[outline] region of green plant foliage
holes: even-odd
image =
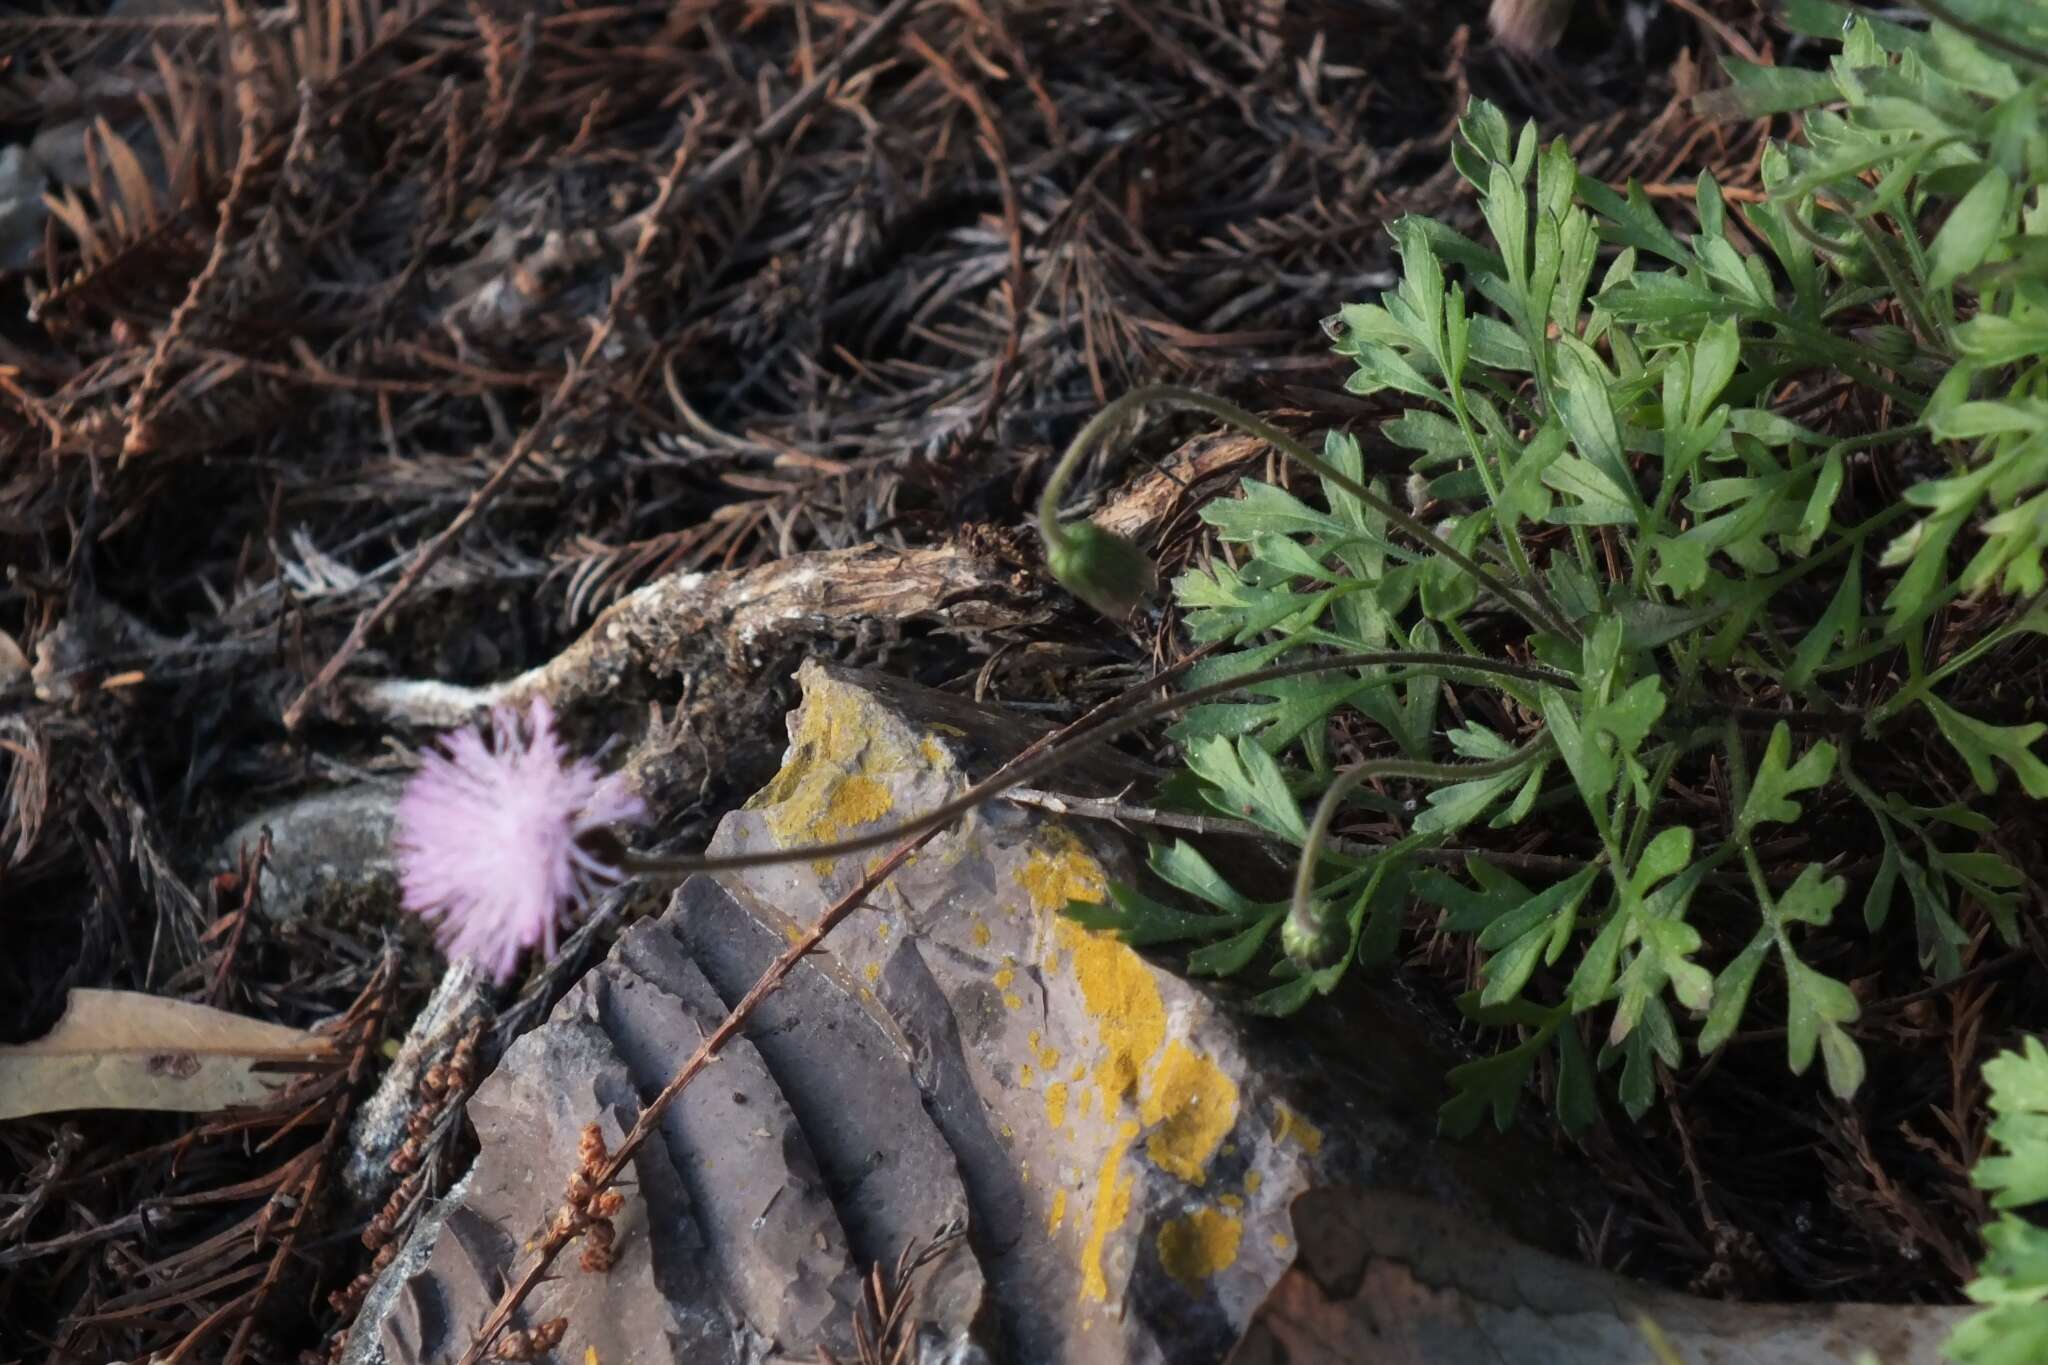
[[[1974,1183],[1989,1193],[1998,1217],[1984,1229],[1985,1255],[1966,1293],[1985,1308],[1962,1323],[1945,1345],[1945,1354],[1962,1365],[2025,1365],[2048,1358],[2048,1232],[2018,1211],[2048,1199],[2048,1053],[2039,1039],[2027,1037],[2021,1050],[2005,1052],[1983,1066],[1994,1117],[1988,1133],[1996,1151],[1981,1158],[1973,1172]]]
[[[1937,979],[1957,972],[1971,906],[2012,942],[2019,872],[1986,842],[1991,822],[1974,806],[1877,790],[1858,764],[1904,735],[1937,750],[1982,798],[2048,800],[2043,722],[1983,714],[1970,670],[2006,642],[2048,631],[2048,608],[2004,610],[1987,636],[1928,667],[1933,616],[1965,595],[2040,595],[2048,501],[2048,67],[2010,49],[2048,46],[2048,12],[1987,0],[1953,5],[2006,47],[1937,22],[1922,32],[1798,0],[1792,22],[1841,43],[1827,72],[1734,66],[1736,94],[1755,114],[1801,112],[1803,135],[1765,153],[1766,202],[1730,204],[1709,175],[1695,185],[1696,227],[1674,231],[1642,192],[1582,176],[1567,148],[1475,101],[1462,122],[1451,159],[1478,195],[1483,237],[1413,216],[1393,225],[1399,283],[1325,323],[1357,394],[1393,400],[1403,410],[1379,429],[1408,465],[1369,464],[1357,438],[1332,431],[1293,490],[1252,480],[1200,513],[1226,550],[1172,586],[1189,637],[1220,647],[1190,678],[1204,683],[1303,654],[1383,650],[1470,658],[1474,667],[1386,665],[1275,681],[1246,701],[1195,706],[1177,727],[1198,803],[1259,827],[1308,867],[1284,954],[1262,953],[1288,906],[1248,902],[1182,845],[1154,865],[1212,913],[1173,912],[1125,891],[1086,916],[1139,942],[1194,941],[1196,971],[1271,973],[1258,1007],[1282,1013],[1334,988],[1350,965],[1391,957],[1403,914],[1420,901],[1484,958],[1483,984],[1459,1003],[1476,1023],[1507,1031],[1505,1049],[1454,1071],[1444,1127],[1507,1122],[1539,1076],[1568,1127],[1595,1121],[1602,1071],[1631,1116],[1655,1102],[1657,1070],[1720,1050],[1760,1011],[1784,1028],[1787,1064],[1849,1097],[1864,1079],[1855,993],[1816,964],[1810,941],[1912,922],[1920,961]],[[1853,883],[1834,864],[1773,853],[1821,815],[1856,828],[1872,857]],[[1526,823],[1557,835],[1554,875],[1510,877],[1477,836]],[[1308,813],[1335,786],[1345,816],[1402,830],[1368,849],[1326,847]],[[1406,776],[1345,784],[1361,733]],[[1874,461],[1898,471],[1903,502],[1847,492]],[[1511,654],[1549,667],[1555,682],[1483,670]],[[1829,386],[1858,398],[1828,410],[1787,397]],[[1430,534],[1390,501],[1399,482]],[[1890,680],[1849,685],[1879,660]]]

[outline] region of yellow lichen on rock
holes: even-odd
[[[1284,1104],[1276,1104],[1273,1128],[1273,1137],[1276,1142],[1294,1141],[1312,1156],[1319,1155],[1324,1137],[1319,1129]]]
[[[1140,1115],[1153,1130],[1147,1140],[1147,1154],[1155,1164],[1194,1185],[1204,1184],[1206,1166],[1236,1121],[1239,1088],[1214,1062],[1177,1039],[1170,1044],[1146,1088]]]
[[[1051,847],[1031,849],[1025,867],[1015,875],[1036,911],[1057,913],[1073,900],[1099,904],[1106,898],[1108,879],[1101,865],[1070,832],[1055,827],[1047,832],[1046,841]]]
[[[1140,1130],[1136,1121],[1126,1121],[1105,1155],[1098,1174],[1088,1237],[1081,1256],[1083,1297],[1098,1302],[1106,1301],[1108,1289],[1102,1258],[1108,1237],[1122,1225],[1129,1213],[1134,1178],[1119,1175],[1126,1152]]]
[[[1081,992],[1084,1006],[1095,1027],[1102,1058],[1094,1069],[1106,1116],[1122,1096],[1136,1093],[1144,1070],[1166,1040],[1166,1020],[1163,1002],[1150,970],[1131,949],[1106,932],[1092,932],[1062,917],[1054,922],[1054,934]]]
[[[747,803],[747,808],[763,811],[770,829],[782,845],[835,840],[894,813],[895,800],[885,780],[889,775],[926,767],[952,767],[952,757],[930,735],[909,737],[860,690],[809,670],[803,676],[805,699],[797,715],[789,757],[774,778]],[[830,871],[831,861],[819,859],[815,866],[821,874]]]
[[[1055,1131],[1065,1125],[1068,1088],[1065,1082],[1054,1082],[1047,1084],[1045,1091],[1045,1098],[1048,1122]]]
[[[1239,1218],[1210,1209],[1200,1209],[1184,1217],[1172,1220],[1161,1228],[1157,1242],[1161,1263],[1168,1273],[1190,1286],[1196,1286],[1231,1266],[1236,1261],[1243,1228]]]

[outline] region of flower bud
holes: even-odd
[[[1062,528],[1061,539],[1049,547],[1048,563],[1054,577],[1077,597],[1112,619],[1122,619],[1157,590],[1157,575],[1150,558],[1131,541],[1084,520]]]
[[[1344,927],[1329,901],[1316,900],[1290,910],[1282,923],[1280,938],[1282,950],[1289,959],[1305,970],[1314,970],[1330,966],[1341,957],[1347,946]]]

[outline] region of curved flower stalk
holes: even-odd
[[[1105,406],[1074,436],[1048,479],[1040,501],[1039,521],[1049,566],[1060,583],[1106,615],[1121,618],[1156,586],[1156,573],[1149,558],[1131,542],[1090,523],[1062,524],[1058,516],[1061,496],[1084,455],[1104,433],[1130,411],[1155,400],[1198,409],[1265,442],[1296,463],[1341,488],[1471,576],[1535,628],[1575,641],[1580,633],[1535,581],[1512,587],[1408,513],[1316,455],[1291,436],[1232,403],[1199,390],[1173,385],[1154,385],[1131,390]]]
[[[1298,861],[1290,906],[1282,928],[1283,950],[1301,966],[1323,966],[1317,958],[1325,954],[1333,918],[1330,907],[1315,896],[1315,874],[1336,814],[1353,792],[1367,781],[1389,778],[1445,783],[1497,777],[1517,770],[1538,759],[1551,744],[1546,733],[1500,759],[1464,764],[1445,764],[1403,759],[1367,760],[1347,769],[1325,791],[1310,822]]]

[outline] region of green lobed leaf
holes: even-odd
[[[1975,720],[1929,695],[1922,702],[1934,716],[1941,731],[1968,766],[1973,779],[1985,794],[1994,794],[1999,786],[1995,762],[2011,770],[2029,796],[2048,800],[2048,765],[2032,752],[2031,746],[2048,728],[2048,724],[2037,722],[2013,726],[2001,726]]]
[[[1831,741],[1817,741],[1795,763],[1787,764],[1791,749],[1791,730],[1782,720],[1774,728],[1737,821],[1738,837],[1746,837],[1756,825],[1767,822],[1792,823],[1800,819],[1801,807],[1790,796],[1822,786],[1832,774],[1837,752]]]

